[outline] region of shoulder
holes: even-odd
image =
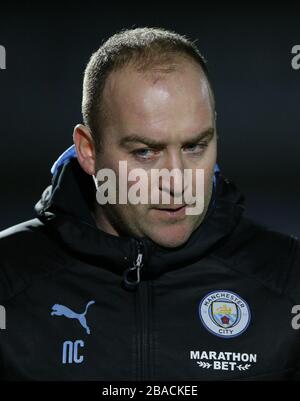
[[[40,220],[36,218],[10,227],[0,232],[0,301],[11,297],[28,287],[36,279],[54,270],[62,265],[62,254],[58,249],[57,245],[50,237],[46,231],[45,226]]]
[[[7,258],[12,261],[15,259],[18,260],[26,255],[31,255],[32,257],[39,254],[39,247],[49,241],[49,239],[46,233],[44,224],[37,218],[29,220],[10,227],[0,232],[0,244],[1,260],[6,260]]]
[[[229,267],[244,275],[251,277],[261,282],[266,286],[275,291],[286,295],[290,298],[300,300],[300,243],[298,238],[292,235],[288,235],[275,230],[247,217],[243,217],[238,225],[235,229],[221,245],[215,253],[215,257],[223,261]]]
[[[28,220],[12,226],[0,231],[0,246],[1,246],[18,242],[21,239],[29,238],[29,234],[30,235],[38,230],[45,225],[38,219],[36,218],[34,219]]]

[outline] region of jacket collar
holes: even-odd
[[[165,272],[184,267],[201,259],[225,239],[236,226],[244,209],[244,197],[232,183],[222,175],[219,169],[215,170],[215,184],[213,194],[205,217],[201,224],[192,234],[187,242],[180,247],[172,248],[165,248],[158,245],[148,238],[118,237],[107,233],[101,230],[96,226],[92,213],[92,206],[96,195],[96,191],[93,179],[82,170],[75,156],[70,156],[58,165],[53,176],[51,185],[46,188],[39,201],[35,206],[36,213],[54,238],[77,258],[113,271],[118,274],[123,274],[135,261],[141,245],[144,256],[143,278],[154,278]]]

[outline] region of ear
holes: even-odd
[[[95,174],[95,148],[93,139],[90,131],[87,127],[82,124],[77,124],[74,129],[73,134],[73,140],[76,148],[77,156],[78,161],[82,168],[87,174],[91,175]]]

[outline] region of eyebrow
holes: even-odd
[[[160,149],[167,146],[168,143],[163,141],[157,141],[145,136],[134,134],[132,134],[125,137],[120,140],[120,145],[123,146],[134,143],[142,143],[152,148]],[[207,138],[209,141],[213,136],[216,130],[212,127],[209,128],[191,138],[188,139],[183,142],[184,145],[194,144],[202,140]]]

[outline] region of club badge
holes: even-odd
[[[249,307],[245,300],[238,295],[231,291],[221,290],[208,293],[200,302],[199,307],[199,314],[201,321],[206,329],[214,335],[225,338],[232,338],[241,335],[247,328],[250,322],[250,318],[251,316]]]

